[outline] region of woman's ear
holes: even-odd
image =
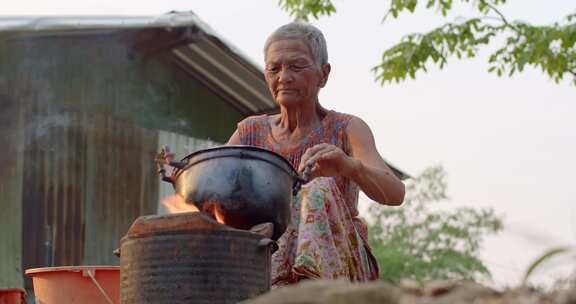
[[[325,63],[327,64],[322,65],[321,70],[322,68],[322,78],[320,82],[320,87],[323,88],[326,84],[329,77],[330,71],[331,71],[331,67],[329,63]]]

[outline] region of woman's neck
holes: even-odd
[[[301,106],[289,107],[281,106],[279,118],[276,122],[276,125],[280,128],[291,133],[299,131],[307,131],[317,126],[326,114],[327,110],[323,109],[317,101],[313,103],[308,103]]]

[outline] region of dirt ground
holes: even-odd
[[[503,291],[497,291],[475,283],[432,282],[423,286],[413,283],[405,283],[398,287],[381,282],[374,282],[362,284],[352,284],[346,281],[334,281],[320,280],[304,282],[293,286],[279,288],[257,298],[242,303],[245,304],[270,304],[274,303],[283,304],[361,304],[373,303],[386,304],[531,304],[576,304],[576,288],[561,290],[545,293],[529,288],[516,288]]]

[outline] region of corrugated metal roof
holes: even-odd
[[[156,28],[172,32],[177,29],[192,29],[183,35],[183,40],[172,47],[172,52],[183,68],[200,78],[208,86],[222,96],[244,115],[249,115],[274,111],[278,108],[269,91],[264,80],[263,71],[251,59],[219,35],[192,12],[172,12],[161,16],[151,17],[97,16],[82,16],[48,17],[36,16],[14,17],[0,17],[0,35],[13,33],[22,34],[41,34],[68,33],[111,30]]]

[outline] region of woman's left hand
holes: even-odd
[[[311,168],[309,180],[312,180],[313,178],[322,176],[327,177],[341,175],[346,176],[353,170],[355,163],[354,159],[349,156],[336,146],[324,143],[316,145],[306,150],[302,156],[298,171],[302,173],[307,167]]]

